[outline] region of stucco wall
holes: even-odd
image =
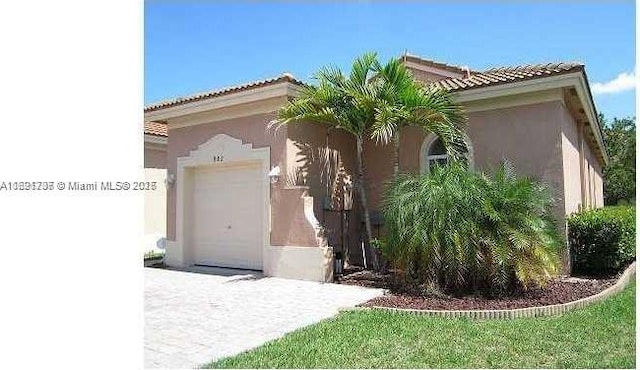
[[[207,115],[200,114],[197,118],[199,125],[174,129],[169,121],[169,139],[167,151],[167,166],[169,173],[176,173],[176,158],[184,156],[215,135],[223,133],[252,144],[254,148],[270,146],[271,167],[278,165],[283,169],[280,181],[271,187],[271,245],[317,246],[309,225],[298,216],[291,216],[301,210],[304,194],[313,197],[313,207],[316,218],[328,229],[338,231],[340,219],[338,215],[324,210],[324,200],[327,196],[326,170],[322,155],[328,153],[338,159],[337,167],[342,166],[346,175],[356,179],[356,164],[355,140],[350,134],[337,130],[328,130],[324,125],[310,124],[289,125],[276,132],[266,131],[267,123],[275,118],[274,114],[259,114],[247,117],[208,120]],[[474,168],[489,171],[499,165],[503,159],[511,160],[520,176],[530,176],[548,184],[557,200],[555,212],[559,220],[563,220],[566,213],[574,211],[581,198],[580,192],[578,138],[575,124],[559,100],[555,101],[498,109],[468,112],[468,133],[473,146]],[[371,211],[379,211],[385,187],[393,172],[393,150],[391,145],[379,145],[367,139],[364,148],[364,162],[370,207]],[[420,173],[421,169],[421,148],[426,136],[419,128],[409,127],[402,130],[401,138],[400,165],[402,172]],[[350,216],[349,243],[354,262],[361,262],[359,240],[363,227],[357,192],[353,188],[354,206]],[[590,163],[594,204],[602,203],[600,167],[591,154],[586,154],[585,161]],[[175,227],[176,203],[174,186],[167,192],[167,236],[170,241],[175,239]],[[178,123],[184,124],[189,119],[182,117]],[[339,244],[335,239],[329,243]]]
[[[469,113],[469,134],[474,148],[475,164],[478,168],[487,169],[498,165],[504,159],[512,161],[521,176],[531,176],[555,185],[560,189],[561,181],[561,159],[560,124],[559,120],[561,107],[560,102],[551,102],[487,111]]]
[[[564,203],[561,128],[562,106],[559,101],[468,113],[468,127],[467,131],[473,146],[473,156],[475,169],[489,172],[500,164],[503,159],[509,160],[515,167],[519,176],[530,176],[546,183],[551,187],[557,200],[555,211],[560,220],[565,216]],[[410,127],[404,130],[401,137],[400,163],[402,171],[417,173],[421,171],[420,166],[421,146],[427,136],[417,128]],[[391,155],[391,148],[375,148],[375,165],[381,167],[369,172],[372,176],[374,206],[378,205],[382,185],[392,172]]]
[[[602,207],[604,206],[603,187],[603,177],[602,168],[600,164],[596,163],[595,165],[596,171],[595,180],[595,188],[596,192],[595,201],[595,206],[598,207]]]
[[[595,154],[596,150],[593,143],[588,140],[588,126],[579,127],[566,109],[563,109],[563,123],[562,127],[564,179],[565,185],[565,208],[567,214],[578,211],[581,206],[589,208],[595,208],[604,206],[603,197],[603,189],[602,166]],[[580,173],[581,159],[580,152],[581,148],[584,151],[583,156],[583,173],[582,178]]]
[[[336,210],[343,208],[345,195],[344,188],[351,189],[350,193],[353,199],[357,197],[356,190],[351,187],[356,177],[356,165],[355,138],[348,133],[319,124],[303,123],[289,126],[287,130],[287,181],[289,185],[305,185],[309,187],[309,195],[313,197],[315,216],[325,229],[329,245],[339,250],[342,245],[350,256],[350,261],[361,263],[361,252],[359,248],[360,218],[360,212],[359,203],[349,204],[349,190],[346,195],[348,216],[343,213],[342,217],[349,217],[349,222],[344,221],[341,225],[341,214],[325,208]]]
[[[556,200],[554,210],[558,220],[563,220],[565,216],[563,162],[561,131],[561,120],[563,109],[561,103],[557,101],[500,109],[468,113],[468,133],[473,145],[474,167],[479,170],[490,171],[506,159],[512,162],[520,176],[530,176],[549,185]],[[367,141],[365,147],[365,165],[370,205],[371,210],[375,211],[380,209],[385,186],[393,173],[393,150],[391,145],[378,145],[371,141]],[[421,173],[420,160],[422,145],[426,136],[418,127],[408,127],[402,130],[400,150],[400,167],[402,172]]]
[[[167,153],[165,149],[161,149],[156,147],[156,145],[147,143],[145,141],[144,150],[144,167],[147,168],[167,169]]]
[[[589,171],[585,171],[588,175],[585,180],[586,182],[587,206],[593,208],[601,207],[604,205],[603,196],[603,190],[602,167],[595,155],[595,150],[588,140],[584,144],[585,152],[585,159],[586,163],[585,166]]]
[[[582,140],[580,130],[577,124],[566,109],[562,109],[561,113],[562,121],[562,152],[563,166],[564,188],[565,213],[568,214],[579,211],[583,202],[583,196],[582,192],[580,163],[581,159],[580,150]]]
[[[364,157],[363,161],[365,169],[365,179],[369,197],[368,199],[371,211],[379,211],[386,184],[392,178],[393,172],[393,148],[391,144],[386,145],[378,144],[371,140],[366,140],[364,147]]]
[[[214,136],[223,133],[253,144],[254,148],[271,146],[271,163],[284,162],[283,135],[274,136],[266,135],[266,123],[274,117],[266,114],[242,118],[201,124],[194,126],[172,129],[169,124],[169,139],[167,147],[168,167],[169,173],[176,174],[176,158],[188,156],[190,152]],[[167,196],[168,203],[167,230],[168,239],[175,240],[176,187],[174,186],[169,189]]]
[[[469,114],[469,135],[472,141],[474,149],[474,159],[476,168],[482,170],[489,170],[498,166],[503,159],[511,161],[520,176],[529,176],[548,185],[556,199],[554,210],[559,220],[563,220],[565,213],[563,187],[564,183],[563,176],[561,128],[561,113],[563,108],[561,103],[557,101],[521,106],[489,111],[473,112]]]
[[[245,143],[251,143],[253,148],[270,147],[270,168],[279,165],[282,169],[286,168],[286,148],[287,126],[277,131],[267,130],[267,124],[276,117],[273,113],[256,115],[204,123],[193,126],[177,128],[172,128],[169,121],[169,138],[167,152],[169,173],[176,173],[176,158],[189,155],[189,152],[218,134],[225,134],[241,140]],[[271,245],[297,245],[308,246],[317,245],[311,226],[305,222],[297,222],[304,218],[303,209],[303,192],[295,189],[288,190],[282,178],[278,183],[271,185]],[[175,241],[176,233],[176,187],[172,186],[167,193],[167,238]],[[206,117],[199,115],[197,120],[204,121]],[[181,117],[181,123],[189,120]]]
[[[560,101],[547,102],[506,108],[471,112],[468,113],[468,127],[467,132],[473,147],[473,165],[476,170],[490,172],[506,159],[514,165],[518,175],[531,177],[546,184],[550,189],[555,199],[554,211],[560,232],[564,234],[565,205],[564,200],[564,184],[562,119],[564,107]],[[415,173],[421,171],[420,164],[421,148],[426,136],[414,128],[409,128],[401,140],[401,168]],[[563,260],[567,261],[566,250],[563,254]],[[576,186],[572,181],[571,187]]]
[[[145,222],[144,231],[145,235],[144,248],[144,252],[157,249],[157,241],[161,238],[166,237],[166,204],[167,206],[166,195],[167,189],[165,185],[166,174],[167,170],[158,168],[145,168],[144,173],[144,181],[149,182],[155,182],[156,186],[156,190],[149,190],[144,192],[144,212]]]
[[[355,141],[352,135],[340,130],[330,129],[325,125],[320,124],[303,123],[291,125],[287,128],[287,177],[290,185],[309,185],[309,195],[314,197],[314,208],[317,215],[322,209],[323,198],[330,197],[336,172],[340,167],[344,168],[347,174],[355,176]]]
[[[157,247],[157,243],[160,238],[166,237],[167,214],[166,209],[167,205],[166,188],[165,184],[167,169],[167,151],[164,145],[154,143],[144,142],[144,182],[156,182],[156,190],[144,191],[144,214],[145,220],[144,233],[143,252],[156,251],[160,251]]]

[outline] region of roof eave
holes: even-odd
[[[501,96],[532,92],[555,88],[559,88],[572,85],[581,72],[576,70],[570,73],[566,73],[518,81],[512,81],[484,86],[478,86],[450,91],[457,101],[461,102],[492,98]]]
[[[148,105],[144,107],[144,112],[151,112],[156,110],[160,110],[180,105],[188,104],[194,102],[227,95],[231,95],[237,93],[280,83],[287,82],[294,85],[303,86],[304,84],[302,81],[298,80],[292,75],[288,73],[284,73],[277,77],[273,78],[225,88],[207,92],[195,94],[185,97],[178,98],[171,100],[154,103]]]
[[[149,133],[145,132],[144,137],[144,142],[147,143],[162,145],[166,146],[167,145],[168,137],[166,136],[154,134]]]
[[[165,121],[172,118],[237,105],[255,102],[268,99],[282,97],[293,97],[298,96],[302,87],[302,83],[298,81],[293,82],[288,80],[282,80],[247,89],[242,89],[215,96],[203,98],[192,101],[179,103],[165,106],[160,108],[146,109],[144,113],[144,117],[145,121]]]
[[[604,137],[600,123],[598,120],[598,116],[590,86],[586,72],[584,68],[582,70],[582,80],[584,84],[583,88],[586,90],[586,95],[588,96],[590,117],[590,125],[591,125],[599,145],[601,149],[604,161],[604,165],[608,165],[610,160],[606,148],[604,144]]]
[[[522,81],[506,83],[488,86],[480,86],[468,89],[455,91],[450,91],[455,101],[460,103],[517,94],[546,90],[555,88],[574,87],[578,93],[580,101],[588,115],[589,124],[594,134],[605,166],[610,162],[605,148],[601,130],[597,118],[595,107],[584,68],[582,67],[568,73],[564,73],[553,76],[546,76]]]

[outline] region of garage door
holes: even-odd
[[[264,204],[261,180],[262,172],[259,163],[222,167],[198,167],[194,169],[192,209],[192,241],[195,264],[262,270],[262,261],[263,210]]]

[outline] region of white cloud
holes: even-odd
[[[635,89],[636,80],[635,76],[635,72],[631,72],[627,73],[625,72],[618,75],[617,77],[610,81],[602,83],[594,83],[592,86],[593,95],[613,94]]]

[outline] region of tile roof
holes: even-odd
[[[143,112],[149,112],[161,109],[184,104],[202,100],[210,98],[253,89],[282,82],[288,82],[299,85],[303,85],[303,83],[295,78],[290,73],[285,73],[275,78],[267,79],[227,88],[197,94],[185,97],[181,97],[174,99],[152,104],[145,107]]]
[[[465,77],[451,77],[431,82],[429,86],[445,88],[448,92],[455,92],[477,88],[511,83],[584,70],[584,65],[580,63],[553,63],[493,68],[483,71],[470,70],[465,67],[454,66],[421,58],[413,55],[408,54],[402,57],[406,60],[422,64],[428,66],[462,74]],[[301,86],[305,84],[290,74],[285,73],[275,78],[262,80],[240,85],[160,102],[149,105],[144,108],[145,113],[215,97],[253,89],[282,82],[289,82]]]
[[[493,68],[482,72],[471,71],[468,77],[458,78],[448,78],[432,82],[429,86],[441,87],[451,92],[511,83],[579,71],[584,70],[584,65],[580,63],[550,63],[546,64],[526,65],[521,66]]]
[[[584,72],[584,64],[575,62],[538,64],[492,68],[482,71],[471,70],[467,67],[461,67],[424,59],[414,55],[406,54],[400,58],[434,68],[438,68],[463,75],[460,77],[451,77],[431,82],[427,86],[443,88],[452,93],[478,88],[501,85],[576,72]],[[145,113],[215,97],[239,92],[283,82],[288,82],[301,86],[305,84],[288,73],[284,73],[276,78],[267,79],[236,86],[178,98],[148,105],[144,109]],[[167,128],[166,123],[154,122],[145,122],[145,134],[167,137]],[[592,106],[594,100],[590,95]]]
[[[150,121],[144,123],[144,132],[145,134],[168,137],[167,136],[167,125],[166,123]]]
[[[422,58],[418,56],[410,54],[406,54],[400,58],[406,61],[409,61],[420,64],[426,66],[440,69],[455,73],[465,74],[466,75],[468,68],[466,67],[457,66],[435,61]]]

